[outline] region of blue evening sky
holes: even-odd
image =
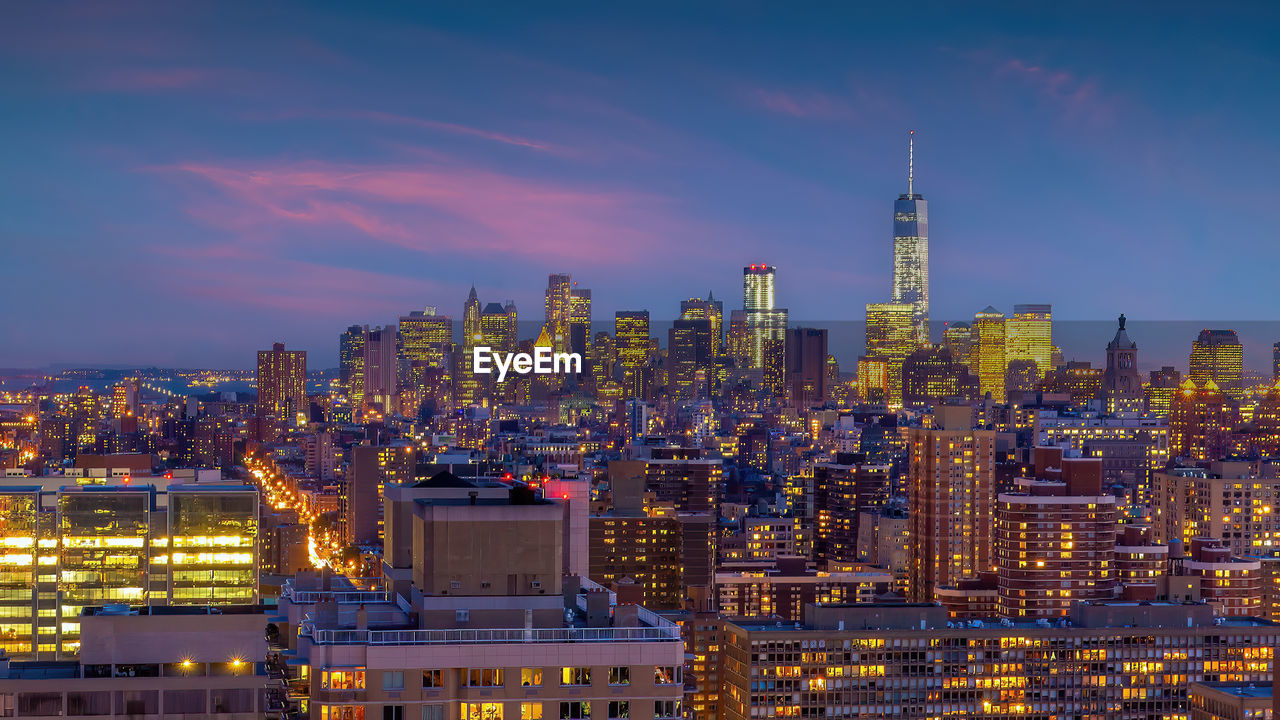
[[[473,281],[483,301],[515,299],[524,321],[540,319],[546,274],[567,271],[594,294],[596,319],[637,307],[670,319],[682,298],[711,291],[740,308],[742,264],[764,261],[778,266],[778,301],[804,322],[862,320],[864,303],[886,300],[890,285],[892,200],[906,188],[906,130],[916,129],[916,189],[930,201],[933,318],[964,319],[986,306],[1051,301],[1058,319],[1277,320],[1280,137],[1280,7],[1272,3],[286,3],[10,2],[0,7],[0,303],[0,367],[56,362],[248,367],[254,351],[278,340],[313,352],[313,367],[336,365],[337,334],[351,323],[383,324],[430,304],[457,317]]]

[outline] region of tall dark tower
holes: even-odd
[[[1125,327],[1127,318],[1122,314],[1118,319],[1118,329],[1114,337],[1107,346],[1107,363],[1103,381],[1102,393],[1108,412],[1127,411],[1140,411],[1142,407],[1143,395],[1141,380],[1137,368],[1137,345],[1129,338]]]
[[[920,343],[929,343],[929,252],[927,203],[920,194],[915,194],[913,189],[914,131],[910,131],[909,143],[908,192],[899,196],[894,205],[894,270],[892,294],[892,302],[913,305],[912,322],[916,332],[916,340]]]

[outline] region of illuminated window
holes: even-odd
[[[561,685],[566,686],[572,686],[589,685],[591,681],[590,676],[590,668],[582,667],[562,667]]]
[[[503,669],[499,668],[486,668],[484,669],[470,669],[468,672],[468,686],[473,687],[495,687],[503,685]]]
[[[630,678],[630,668],[626,666],[618,666],[616,667],[611,667],[609,673],[609,685],[628,685]]]
[[[503,707],[502,703],[484,702],[486,703],[462,703],[460,720],[503,720]]]
[[[521,684],[523,687],[538,686],[542,685],[542,668],[522,668],[521,673]]]
[[[661,685],[670,684],[675,684],[680,681],[677,667],[669,666],[655,666],[654,671],[654,682]]]

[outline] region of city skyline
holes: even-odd
[[[1276,104],[1265,91],[1277,58],[1263,36],[1267,6],[1141,20],[1160,31],[1116,45],[1137,5],[1110,10],[1107,19],[922,6],[909,15],[815,8],[777,18],[764,9],[701,8],[666,18],[674,33],[624,10],[588,17],[559,8],[511,9],[508,23],[488,23],[468,9],[271,10],[230,7],[173,13],[124,4],[86,10],[57,5],[21,7],[4,27],[0,71],[10,82],[0,127],[15,140],[0,226],[9,278],[2,297],[13,308],[0,366],[39,367],[49,363],[240,367],[258,350],[282,339],[330,367],[334,332],[352,323],[383,323],[428,304],[449,314],[473,282],[486,301],[513,299],[528,319],[540,313],[544,275],[568,271],[593,291],[597,318],[628,308],[674,318],[680,300],[713,292],[735,308],[736,266],[760,260],[778,266],[777,295],[794,323],[857,321],[865,303],[889,300],[892,277],[890,203],[907,189],[906,132],[916,130],[914,189],[933,203],[930,316],[965,320],[988,303],[1008,313],[1016,302],[1052,302],[1056,320],[1106,320],[1123,311],[1135,320],[1260,321],[1272,317],[1267,273],[1280,251],[1253,227],[1269,227]],[[1247,366],[1264,367],[1259,343],[1246,340]],[[1233,248],[1216,263],[1206,248]],[[119,311],[93,315],[106,299]],[[1134,335],[1144,354],[1153,340]]]

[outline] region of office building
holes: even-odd
[[[569,300],[569,310],[568,327],[569,331],[568,352],[577,353],[585,357],[588,351],[591,338],[591,323],[592,319],[591,290],[577,288],[575,282]]]
[[[650,349],[650,329],[649,314],[647,310],[640,311],[618,311],[615,315],[615,335],[617,362],[625,397],[645,399],[646,395],[646,370],[649,363]]]
[[[565,273],[549,274],[545,298],[544,329],[551,341],[553,352],[569,352],[570,340],[570,319],[572,314],[573,282],[570,274]],[[588,303],[587,317],[589,323],[589,305]]]
[[[971,357],[972,335],[972,326],[965,322],[955,322],[946,324],[943,335],[943,347],[951,353],[953,359],[969,367]]]
[[[668,331],[668,362],[670,390],[675,398],[685,400],[709,398],[715,374],[711,321],[705,319],[695,320],[677,319]]]
[[[453,322],[451,317],[437,313],[435,308],[428,308],[423,311],[413,311],[409,315],[400,317],[398,326],[399,356],[410,363],[419,363],[427,367],[445,368],[453,345]]]
[[[780,392],[783,388],[785,369],[785,335],[788,323],[787,310],[776,306],[775,297],[775,267],[764,264],[753,264],[743,268],[743,314],[742,318],[744,338],[745,368],[763,371],[763,388],[772,392]]]
[[[472,357],[473,350],[482,340],[482,331],[481,326],[482,306],[475,288],[473,284],[469,291],[468,296],[464,304],[463,315],[463,337],[462,350],[464,358]]]
[[[1211,608],[1203,604],[1078,604],[1064,623],[1000,621],[952,622],[945,609],[936,605],[850,605],[830,607],[810,606],[800,627],[768,621],[726,621],[722,641],[720,716],[728,720],[768,717],[923,718],[963,717],[972,720],[1067,718],[1105,718],[1109,720],[1146,720],[1189,715],[1188,683],[1207,681],[1271,683],[1273,650],[1280,641],[1280,626],[1259,619],[1236,618],[1216,622]]]
[[[911,324],[915,331],[914,340],[917,345],[930,342],[929,327],[929,253],[927,201],[919,194],[914,193],[913,182],[913,136],[909,141],[908,192],[899,196],[894,205],[894,267],[891,303],[904,303],[912,306]]]
[[[785,346],[786,362],[786,381],[791,401],[797,408],[806,409],[823,407],[828,393],[827,381],[828,333],[827,329],[807,328],[793,328],[788,330]]]
[[[1051,359],[1052,339],[1052,306],[1048,304],[1016,304],[1013,316],[1007,319],[1005,324],[1006,336],[1006,361],[1011,364],[1016,361],[1026,361],[1035,364],[1035,379],[1040,380],[1052,367]]]
[[[1211,380],[1227,397],[1238,401],[1243,395],[1242,369],[1243,365],[1243,349],[1235,331],[1227,329],[1203,329],[1194,342],[1189,361],[1190,368],[1189,379],[1199,387],[1205,387]]]
[[[1150,414],[1167,416],[1171,413],[1173,399],[1179,390],[1182,383],[1181,372],[1171,366],[1164,366],[1159,370],[1150,371],[1148,382],[1144,389],[1145,411]]]
[[[885,402],[892,407],[900,407],[902,403],[902,367],[905,360],[919,345],[917,327],[914,323],[915,306],[909,303],[868,303],[866,307],[866,357],[882,360],[885,364],[887,381]]]
[[[79,616],[83,607],[117,604],[135,605],[235,605],[258,601],[258,492],[250,486],[195,483],[153,485],[148,480],[167,482],[162,478],[126,476],[83,485],[68,477],[7,478],[0,485],[0,504],[6,520],[0,542],[14,551],[0,557],[0,575],[7,579],[0,593],[5,630],[0,646],[13,659],[51,659],[74,657],[80,648]]]
[[[722,301],[714,299],[713,294],[709,292],[707,299],[692,298],[681,302],[681,320],[707,320],[710,326],[711,340],[711,354],[713,358],[719,358],[724,351],[724,343],[725,321]]]
[[[1005,315],[991,306],[987,306],[984,310],[975,315],[972,328],[971,359],[970,363],[971,371],[978,376],[980,393],[989,394],[996,402],[1003,402],[1005,398],[1005,382],[1007,366]]]
[[[339,351],[340,369],[339,382],[349,401],[352,408],[358,413],[363,406],[364,398],[364,367],[365,327],[358,325],[352,325],[340,335]]]

